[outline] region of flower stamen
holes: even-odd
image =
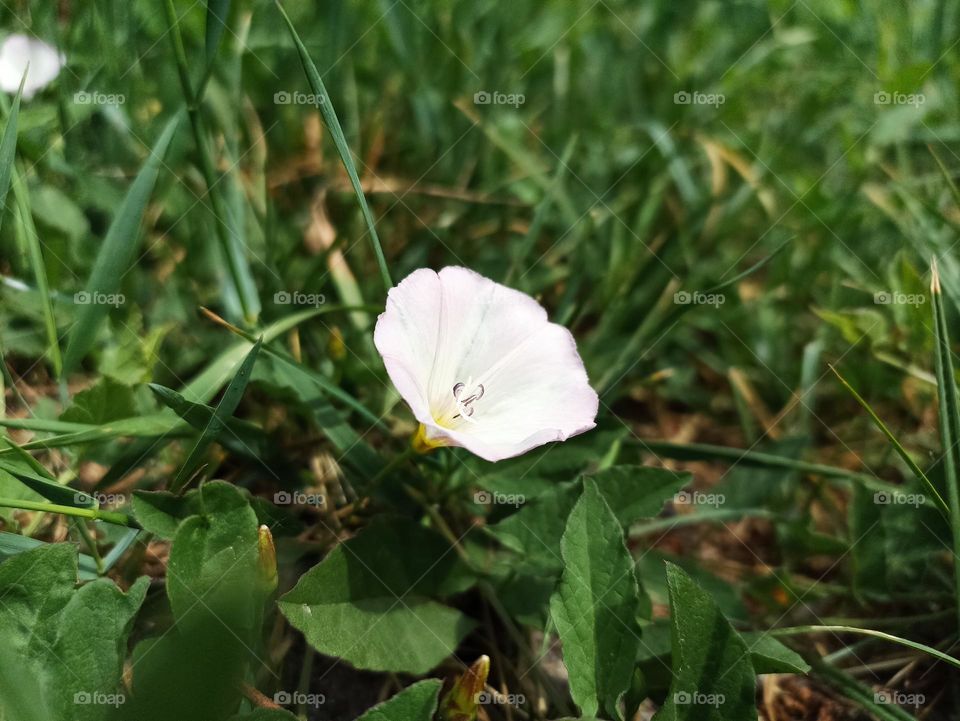
[[[465,398],[462,398],[466,383],[458,382],[454,386],[452,391],[459,413],[452,417],[455,419],[461,417],[470,422],[476,422],[472,419],[475,409],[472,404],[482,398],[485,392],[485,387],[481,384],[477,385],[472,394]]]

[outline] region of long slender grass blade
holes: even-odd
[[[950,516],[950,523],[953,540],[953,555],[958,617],[960,619],[960,488],[958,484],[958,444],[960,440],[960,410],[958,406],[956,380],[951,351],[938,269],[935,260],[931,267],[931,289],[935,344],[935,365],[938,384],[939,409],[938,414]]]
[[[236,374],[227,387],[212,417],[170,487],[171,491],[177,493],[182,490],[198,468],[207,449],[221,432],[237,407],[250,379],[252,370],[263,340],[259,339],[254,345],[241,364]]]
[[[142,218],[157,179],[163,158],[178,127],[181,119],[179,114],[168,123],[124,199],[107,233],[81,298],[87,301],[80,309],[76,323],[70,334],[64,360],[64,373],[69,372],[75,368],[93,345],[98,330],[106,314],[108,306],[98,300],[118,292],[121,279],[134,259]]]
[[[362,189],[352,155],[331,100],[318,71],[281,3],[277,0],[276,4],[286,23],[297,50],[309,83],[318,100],[317,106],[330,132],[336,148],[346,170],[362,211],[366,223],[385,289],[389,291],[393,284],[371,212]]]
[[[847,390],[864,409],[877,427],[887,438],[897,453],[904,461],[941,509],[950,512],[947,504],[930,480],[868,403],[846,380],[833,365],[829,365],[830,369]]]

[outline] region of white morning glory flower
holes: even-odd
[[[20,34],[12,34],[7,37],[0,46],[0,90],[10,93],[16,93],[26,70],[27,74],[22,95],[23,99],[28,99],[55,79],[65,63],[65,57],[52,46],[41,40]]]
[[[389,376],[421,425],[414,443],[421,450],[442,446],[461,446],[490,462],[516,456],[542,444],[562,440],[594,428],[599,396],[592,389],[572,335],[566,328],[548,321],[546,311],[530,296],[499,284],[463,267],[446,267],[438,273],[428,269],[416,270],[389,292],[385,312],[378,317],[374,342],[383,359]]]

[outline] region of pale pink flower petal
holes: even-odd
[[[427,268],[415,271],[389,292],[385,311],[378,319],[374,339],[392,381],[423,427],[420,440],[430,445],[459,445],[492,462],[518,455],[545,443],[564,440],[594,427],[598,403],[569,330],[548,321],[546,311],[530,296],[496,283],[466,268],[448,267],[437,273]]]

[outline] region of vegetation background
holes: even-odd
[[[651,608],[646,621],[663,630],[669,607],[665,557],[691,574],[738,630],[822,625],[880,629],[949,654],[958,637],[952,543],[958,529],[930,504],[930,485],[950,497],[952,442],[942,434],[936,356],[953,373],[935,330],[957,336],[960,137],[958,106],[960,6],[947,0],[585,1],[408,0],[287,2],[283,5],[325,89],[306,74],[290,31],[274,1],[6,0],[0,4],[1,31],[39,37],[61,49],[67,62],[55,83],[18,106],[12,179],[0,225],[0,334],[4,427],[16,445],[0,450],[0,497],[21,507],[0,509],[0,557],[15,559],[38,543],[79,543],[81,578],[106,574],[127,590],[141,574],[152,578],[129,645],[171,623],[205,634],[211,619],[180,617],[174,589],[164,595],[171,534],[186,511],[164,507],[146,537],[29,505],[52,500],[30,473],[129,511],[133,492],[174,488],[198,472],[248,491],[259,520],[271,519],[283,591],[386,506],[433,529],[479,537],[463,553],[496,554],[485,530],[517,510],[477,501],[476,492],[540,499],[559,481],[626,463],[694,473],[684,492],[625,529]],[[394,283],[416,268],[462,265],[537,297],[554,320],[571,328],[601,401],[598,429],[570,443],[495,467],[453,450],[417,462],[429,478],[407,495],[398,480],[371,494],[359,482],[367,448],[397,462],[416,424],[388,380],[372,342],[372,323],[386,299],[378,242]],[[960,705],[950,663],[881,639],[833,630],[788,638],[814,668],[809,674],[762,675],[754,704],[763,718],[954,718]],[[566,673],[542,615],[551,590],[534,549],[513,537],[510,584],[501,575],[453,604],[479,622],[455,655],[468,665],[483,652],[492,657],[491,683],[503,693],[527,693],[519,710],[483,707],[489,718],[553,718],[576,712],[565,694]],[[269,697],[282,688],[328,696],[319,708],[298,707],[305,718],[351,719],[420,675],[358,671],[269,611],[259,668],[236,673]],[[261,333],[265,341],[227,436],[204,425],[241,360]],[[325,493],[332,507],[270,510],[280,492]],[[27,654],[22,622],[0,625],[0,653]],[[337,147],[347,147],[376,229],[376,243]],[[641,718],[662,704],[667,686],[648,669]],[[11,670],[3,662],[8,718],[20,720]],[[887,423],[888,439],[829,366]],[[81,294],[99,289],[116,298],[93,313]],[[538,663],[536,694],[523,686],[528,652]],[[930,287],[933,258],[944,290],[940,317]],[[449,659],[433,677],[450,679],[464,667]]]

